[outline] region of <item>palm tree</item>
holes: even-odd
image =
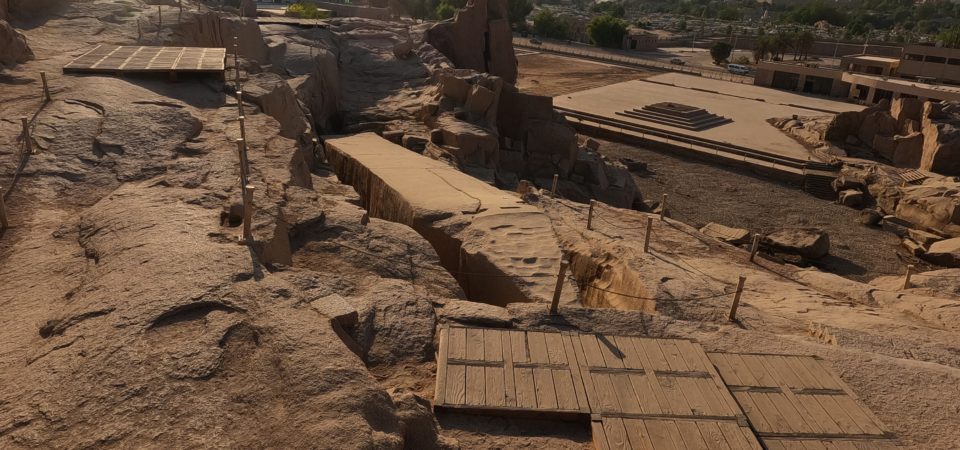
[[[772,47],[770,38],[766,36],[759,36],[754,42],[752,49],[753,56],[755,63],[759,63],[759,61],[766,59],[768,53],[770,53]]]
[[[792,33],[779,30],[773,38],[773,44],[775,51],[775,60],[777,55],[779,55],[781,61],[785,57],[785,53],[789,48],[793,47],[794,41]]]
[[[809,30],[806,29],[796,34],[794,46],[795,50],[795,61],[799,57],[802,59],[807,59],[807,55],[809,51],[815,43],[815,35]]]

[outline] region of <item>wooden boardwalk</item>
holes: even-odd
[[[764,355],[721,353],[708,353],[709,358],[744,411],[757,435],[769,450],[834,450],[890,450],[900,448],[895,436],[862,404],[850,388],[821,360],[808,356]]]
[[[301,27],[315,27],[327,29],[329,26],[326,20],[328,19],[310,19],[276,16],[260,16],[255,19],[256,23],[263,25],[270,24],[293,25]]]
[[[704,449],[757,450],[761,448],[739,407],[699,344],[686,340],[658,339],[565,332],[543,332],[459,327],[446,324],[441,330],[435,408],[464,412],[575,420],[591,420],[596,445],[600,449],[638,449],[661,450]]]
[[[138,72],[165,72],[173,74],[184,72],[200,73],[205,72],[224,74],[226,49],[222,48],[128,46],[99,45],[90,51],[82,55],[63,67],[63,72],[103,72],[120,74]]]

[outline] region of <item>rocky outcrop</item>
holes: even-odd
[[[960,119],[954,119],[949,121],[932,120],[923,128],[923,151],[920,163],[920,169],[947,175],[960,175]]]
[[[952,268],[956,268],[960,267],[960,238],[954,238],[933,243],[922,257],[926,261],[945,267]]]
[[[749,230],[733,228],[710,222],[699,230],[700,232],[708,236],[736,245],[749,243],[751,234]]]
[[[512,32],[508,20],[505,0],[474,0],[457,12],[453,20],[439,23],[428,30],[425,36],[426,41],[450,59],[457,68],[486,72],[499,77],[509,84],[515,84],[518,75],[516,58],[512,44]]]
[[[784,253],[795,254],[805,258],[816,259],[823,257],[829,252],[830,242],[828,234],[822,230],[809,228],[806,229],[800,228],[794,229],[786,229],[774,232],[762,238],[762,243]]]
[[[923,102],[916,98],[898,98],[891,101],[890,114],[897,122],[897,129],[902,130],[910,121],[917,122],[921,120],[924,107]]]
[[[0,19],[0,68],[5,65],[10,66],[24,63],[35,58],[28,45],[25,37],[14,29],[11,25]]]
[[[238,45],[238,54],[243,57],[254,61],[261,65],[270,65],[270,52],[264,40],[257,22],[250,19],[241,19],[234,14],[211,12],[201,14],[195,13],[184,14],[182,21],[170,37],[165,45],[174,45],[194,47],[216,47],[228,49],[228,54],[232,52],[234,42]]]

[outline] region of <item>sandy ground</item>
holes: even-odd
[[[585,60],[532,52],[525,49],[518,49],[519,75],[517,86],[523,93],[549,96],[553,97],[609,85],[626,81],[643,79],[655,74],[651,72],[592,62]]]
[[[802,191],[799,186],[771,181],[745,170],[718,166],[643,149],[635,146],[602,141],[601,153],[611,159],[627,157],[649,163],[648,171],[633,174],[645,200],[660,200],[664,194],[668,194],[668,208],[674,219],[699,227],[709,222],[756,231],[770,231],[780,227],[819,227],[829,232],[831,243],[830,254],[820,259],[821,269],[861,282],[866,282],[883,274],[904,272],[898,256],[899,239],[893,234],[860,225],[855,222],[859,210],[818,199]]]

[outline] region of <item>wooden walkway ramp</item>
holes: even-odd
[[[760,445],[734,399],[699,344],[686,340],[658,339],[566,332],[542,332],[462,327],[447,324],[441,329],[435,409],[442,410],[528,417],[591,421],[597,449],[683,450],[688,449],[760,450]]]
[[[895,436],[862,404],[854,393],[825,362],[814,357],[806,356],[763,355],[722,353],[708,353],[709,358],[742,408],[761,441],[771,450],[892,450],[901,448]]]
[[[119,74],[138,72],[166,72],[172,74],[183,72],[201,73],[206,72],[223,74],[225,67],[226,48],[174,47],[97,45],[97,47],[82,55],[63,67],[63,72],[102,72]]]

